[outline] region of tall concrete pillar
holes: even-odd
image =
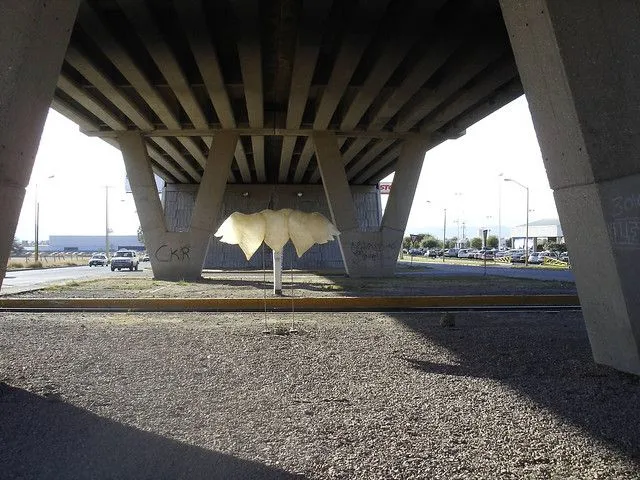
[[[338,239],[347,275],[354,277],[368,277],[391,276],[394,272],[415,191],[426,151],[426,142],[424,138],[416,137],[405,140],[397,166],[394,182],[380,228],[375,231],[361,231],[358,222],[351,192],[335,135],[328,132],[315,132],[313,138],[319,167],[333,222],[341,232]]]
[[[41,135],[78,9],[79,0],[54,0],[47,2],[36,0],[6,0],[2,5],[0,19],[0,209],[3,213],[0,228],[0,287],[4,277],[13,239],[25,193],[25,188],[29,181]]]
[[[226,182],[238,140],[237,134],[222,132],[215,135],[197,195],[189,229],[183,232],[167,231],[162,208],[143,138],[136,132],[123,132],[118,138],[136,206],[143,230],[152,268],[155,278],[165,280],[196,280],[200,278],[209,242],[215,229],[226,186]]]
[[[558,211],[575,272],[577,286],[595,361],[620,370],[640,374],[640,237],[640,52],[640,4],[636,1],[612,0],[501,0],[501,6],[532,115],[550,184],[554,191]]]

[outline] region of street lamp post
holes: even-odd
[[[498,193],[498,245],[498,249],[501,250],[502,248],[501,224],[501,196],[502,198],[501,191],[501,182],[499,182],[498,185],[499,186]],[[502,178],[503,177],[503,173],[500,173],[497,177]]]
[[[36,182],[35,193],[35,222],[34,228],[35,226],[34,237],[34,260],[36,263],[39,259],[39,210],[38,189],[38,185]],[[51,179],[55,177],[55,175],[51,175],[46,178]]]
[[[105,252],[107,259],[108,263],[110,256],[109,233],[109,224],[108,203],[109,205],[108,196],[108,186],[105,186]]]
[[[518,185],[526,190],[526,218],[525,241],[525,266],[528,266],[528,259],[529,253],[528,249],[529,229],[529,188],[517,181],[509,178],[505,178],[504,181],[506,182],[510,182],[514,183]]]
[[[444,218],[443,237],[443,241],[442,260],[444,263],[445,259],[444,251],[446,247],[446,231],[447,219],[446,221],[447,215],[447,210],[448,209],[444,208]]]
[[[442,258],[443,262],[445,261],[444,250],[446,246],[446,235],[447,215],[447,210],[448,209],[444,208],[444,216],[443,237],[443,241]],[[426,200],[426,203],[430,204],[433,203],[429,200]]]

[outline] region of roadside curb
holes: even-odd
[[[305,297],[247,298],[53,298],[46,299],[37,298],[0,298],[0,310],[12,311],[27,310],[99,310],[156,312],[169,311],[175,312],[208,311],[230,312],[241,311],[364,311],[446,309],[450,308],[466,309],[494,307],[499,308],[536,307],[579,307],[578,295],[471,295],[469,296],[424,296],[370,297]]]

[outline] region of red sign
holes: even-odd
[[[381,194],[389,194],[391,190],[392,184],[392,182],[380,182],[378,186],[378,188]]]

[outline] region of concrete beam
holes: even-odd
[[[124,49],[103,24],[99,17],[87,2],[82,2],[79,13],[79,22],[84,30],[100,47],[105,55],[136,90],[148,105],[168,128],[178,129],[182,128],[175,114],[169,108],[166,102],[160,95],[157,90],[131,57],[126,53]],[[206,159],[199,147],[193,139],[181,136],[176,138],[193,157],[201,167],[206,163]],[[190,176],[199,181],[201,177],[197,171],[188,163],[180,165]]]
[[[117,131],[122,131],[127,129],[126,125],[123,121],[110,111],[103,105],[91,97],[79,86],[63,73],[60,73],[57,83],[57,87],[95,116],[102,121],[109,127]]]
[[[331,73],[329,80],[316,111],[316,115],[313,125],[313,130],[326,130],[340,101],[343,96],[364,52],[371,39],[374,29],[385,13],[389,0],[374,0],[363,4],[359,5],[359,20],[353,33],[346,36],[342,43]],[[300,183],[308,167],[314,152],[314,144],[307,138],[297,165],[293,179],[294,183]]]
[[[396,171],[382,221],[382,228],[394,230],[404,235],[414,197],[428,145],[427,139],[417,136],[403,142]],[[399,244],[396,253],[400,248]]]
[[[264,103],[262,69],[262,60],[260,36],[260,12],[258,0],[232,0],[232,4],[240,23],[240,30],[237,45],[243,81],[244,93],[250,125],[253,128],[262,128],[264,124]],[[260,136],[251,136],[252,154],[257,181],[262,183],[266,183],[266,173],[264,143],[264,138]]]
[[[304,2],[296,45],[287,111],[286,124],[286,129],[299,129],[307,102],[312,79],[315,69],[322,39],[322,24],[329,12],[332,2],[328,0],[313,2]],[[283,138],[278,176],[278,181],[284,184],[287,180],[294,148],[297,139],[292,136]]]
[[[144,137],[151,137],[156,138],[181,136],[190,137],[196,137],[209,135],[213,135],[223,132],[228,132],[243,136],[271,136],[294,137],[309,137],[315,134],[316,130],[306,129],[291,129],[238,127],[229,129],[166,129],[142,130],[137,131]],[[332,133],[338,137],[343,137],[374,139],[403,139],[414,134],[407,132],[379,131],[373,131],[361,129],[355,130],[343,130],[327,128],[322,130]],[[104,138],[114,138],[119,136],[118,132],[106,130],[96,130],[95,128],[85,132],[86,135]]]
[[[464,52],[457,64],[458,68],[452,69],[453,73],[441,80],[438,86],[432,89],[428,88],[422,90],[412,99],[411,103],[400,111],[394,130],[399,131],[408,131],[431,113],[442,103],[449,98],[480,73],[493,62],[497,60],[505,53],[504,46],[499,42],[490,41]]]
[[[3,281],[20,212],[46,118],[78,9],[79,0],[54,0],[46,3],[34,0],[9,0],[3,4],[0,19],[0,106],[0,204],[3,214],[3,224],[0,230],[0,287]]]
[[[640,85],[637,80],[640,75],[640,4],[633,2],[598,0],[571,0],[560,2],[545,0],[515,1],[501,0],[501,6],[538,137],[550,185],[555,191],[556,202],[575,272],[577,287],[595,361],[640,376],[640,301],[637,292],[640,274],[637,266],[640,262],[640,130]]]
[[[236,127],[236,121],[227,89],[224,80],[216,50],[211,41],[210,33],[206,24],[204,12],[199,2],[185,2],[181,0],[174,0],[174,6],[178,13],[209,96],[223,129],[232,129]],[[246,155],[242,143],[238,142],[235,154],[235,159],[243,181],[251,182],[251,175]],[[231,177],[230,181],[235,181],[235,177]]]
[[[118,0],[118,4],[138,34],[149,54],[156,64],[172,90],[186,114],[196,128],[208,128],[208,123],[201,106],[196,99],[189,83],[176,57],[166,43],[162,34],[154,22],[150,9],[142,2],[135,2]]]

